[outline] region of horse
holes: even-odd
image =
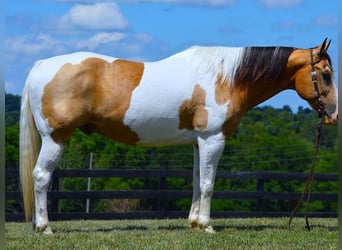
[[[23,195],[25,219],[32,221],[33,229],[36,233],[53,234],[49,224],[47,206],[47,193],[52,174],[58,161],[61,157],[65,144],[76,129],[88,134],[95,132],[122,143],[139,146],[154,146],[192,144],[194,153],[193,170],[193,196],[188,218],[190,227],[211,233],[215,232],[210,220],[211,204],[217,166],[225,145],[225,140],[229,138],[237,127],[242,116],[250,109],[287,88],[294,90],[318,112],[326,124],[336,125],[338,120],[337,93],[334,81],[332,63],[327,51],[331,41],[325,40],[318,46],[307,49],[288,47],[212,47],[194,46],[161,60],[152,62],[138,62],[87,52],[79,52],[57,56],[36,62],[28,75],[23,91],[21,103],[20,126],[20,178]]]

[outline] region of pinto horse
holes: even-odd
[[[247,47],[241,48],[219,47],[193,47],[157,62],[135,62],[87,52],[76,53],[58,56],[39,61],[34,66],[29,74],[22,95],[20,122],[20,176],[22,187],[26,220],[32,220],[35,231],[47,234],[52,233],[48,223],[47,200],[47,192],[53,171],[62,154],[64,146],[74,131],[78,128],[86,134],[96,132],[120,142],[133,145],[154,146],[186,144],[192,144],[194,151],[193,186],[193,196],[189,216],[190,228],[199,228],[208,232],[214,232],[210,222],[210,208],[218,162],[225,145],[225,140],[231,136],[244,113],[265,100],[286,89],[293,89],[324,117],[324,124],[337,124],[337,92],[334,82],[331,59],[327,52],[330,43],[326,38],[321,45],[310,49],[302,49],[286,47]]]

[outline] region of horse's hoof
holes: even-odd
[[[191,221],[189,227],[191,229],[198,229],[199,227],[198,222],[196,221]]]
[[[210,234],[216,233],[216,232],[211,225],[205,225],[199,224],[198,227],[199,225],[199,229],[200,229],[207,233],[212,233]]]
[[[36,233],[50,235],[54,234],[53,233],[50,227],[48,226],[50,225],[45,225],[47,226],[40,227],[36,227]]]
[[[216,233],[216,232],[213,228],[212,226],[207,226],[204,228],[204,232],[212,234]]]

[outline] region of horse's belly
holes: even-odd
[[[196,133],[197,132],[178,128],[179,120],[175,118],[165,117],[156,117],[149,119],[145,119],[141,117],[135,117],[133,120],[126,119],[126,125],[130,127],[138,136],[140,140],[135,144],[146,146],[158,146],[171,145],[188,144],[192,144],[196,142]]]

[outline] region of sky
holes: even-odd
[[[15,94],[21,94],[27,75],[35,61],[57,55],[79,51],[90,51],[131,60],[148,61],[154,61],[162,59],[194,45],[239,47],[252,46],[289,46],[299,48],[307,48],[317,46],[327,37],[333,40],[329,50],[335,69],[337,69],[338,33],[338,0],[315,1],[311,0],[119,0],[115,1],[101,0],[5,0],[5,92]],[[293,91],[285,91],[260,105],[270,105],[279,109],[288,104],[294,112],[300,106],[308,108],[308,104]],[[336,70],[335,75],[336,84],[338,76]]]

